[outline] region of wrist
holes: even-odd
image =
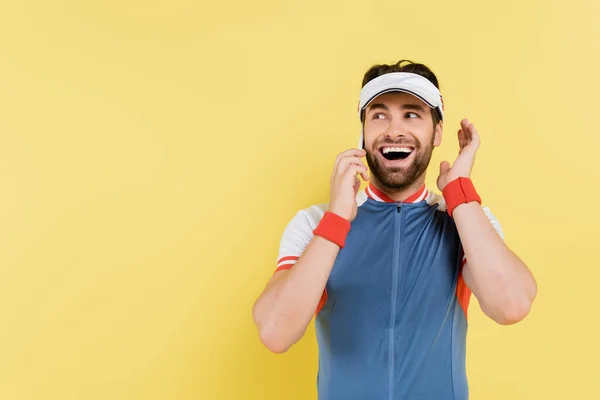
[[[316,229],[313,231],[314,235],[320,236],[336,244],[342,249],[345,245],[345,241],[351,225],[349,220],[333,212],[327,211],[329,212],[325,212]]]
[[[470,178],[463,177],[459,177],[446,185],[442,192],[442,194],[446,203],[448,214],[452,217],[455,208],[462,204],[473,202],[481,203],[481,199],[474,187],[473,183]]]
[[[343,204],[339,206],[334,203],[330,203],[328,209],[327,213],[328,212],[340,217],[346,220],[351,221],[351,211],[347,209],[349,208],[348,207],[344,207],[344,204]]]

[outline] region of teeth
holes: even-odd
[[[413,151],[409,148],[405,147],[387,147],[383,148],[383,154],[386,154],[392,152],[397,152],[410,153]]]

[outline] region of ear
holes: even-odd
[[[434,134],[434,146],[437,147],[441,145],[442,140],[443,128],[443,124],[441,120],[436,126]]]

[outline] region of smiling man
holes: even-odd
[[[444,108],[437,78],[425,65],[400,60],[397,64],[373,66],[364,76],[358,110],[362,126],[359,148],[348,150],[338,155],[333,169],[329,204],[309,207],[298,212],[288,225],[282,237],[276,271],[253,307],[253,315],[262,343],[273,352],[283,353],[302,337],[315,312],[319,357],[318,390],[320,400],[468,399],[469,395],[465,364],[468,304],[472,294],[477,298],[483,312],[497,323],[506,325],[518,322],[528,314],[537,292],[536,282],[526,265],[505,245],[500,225],[488,207],[484,207],[470,177],[480,140],[477,130],[467,119],[463,120],[458,131],[459,153],[453,164],[445,161],[440,164],[437,182],[438,194],[424,186],[433,149],[442,143]],[[365,190],[359,192],[359,176],[370,181]],[[365,156],[369,170],[361,160]]]

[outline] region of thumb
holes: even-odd
[[[450,163],[447,161],[442,161],[440,164],[440,175],[448,171],[451,167]]]

